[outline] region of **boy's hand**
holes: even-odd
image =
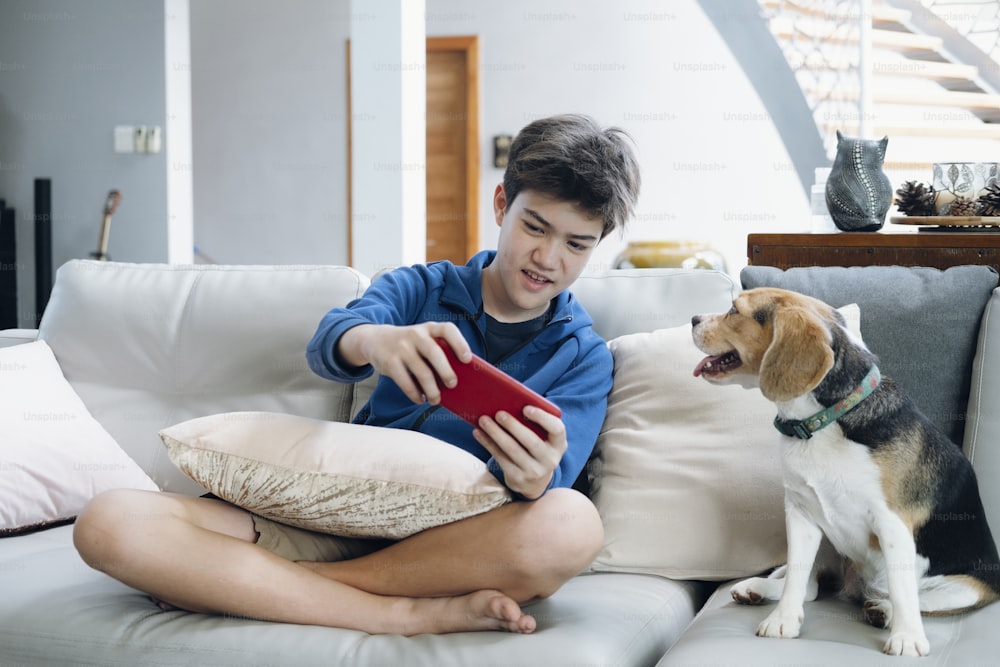
[[[493,419],[483,416],[473,433],[478,442],[486,448],[503,470],[506,484],[510,489],[529,499],[537,499],[546,491],[553,474],[567,448],[565,426],[560,418],[533,406],[525,406],[524,418],[536,423],[549,434],[546,440],[542,440],[536,433],[505,411],[498,412]]]
[[[377,325],[370,324],[353,327],[343,334],[338,343],[338,353],[343,360],[355,366],[372,365],[376,372],[392,378],[409,399],[419,404],[426,400],[436,406],[440,401],[440,392],[437,381],[438,375],[446,386],[454,386],[458,379],[435,338],[444,338],[461,362],[471,361],[471,350],[458,328],[451,322],[428,322],[411,326]]]

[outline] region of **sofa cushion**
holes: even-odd
[[[253,266],[136,264],[74,260],[60,266],[38,335],[50,345],[65,375],[93,415],[163,490],[192,494],[205,492],[171,463],[157,435],[160,429],[196,417],[232,411],[273,411],[331,420],[349,420],[353,399],[353,386],[325,380],[309,370],[304,350],[321,318],[331,307],[343,305],[363,292],[369,280],[352,268],[330,266]]]
[[[467,452],[419,432],[321,420],[268,412],[236,412],[199,418],[165,429],[160,434],[172,461],[197,482],[220,498],[270,519],[313,531],[352,537],[401,539],[423,530],[485,512],[511,501],[510,492],[488,471],[486,464]]]
[[[156,485],[120,447],[90,413],[65,379],[48,345],[41,340],[0,349],[0,523],[0,535],[10,535],[72,520],[95,494],[120,486],[156,491]]]
[[[591,474],[592,496],[605,524],[605,545],[592,566],[595,571],[641,572],[680,579],[721,580],[756,574],[786,561],[783,489],[777,433],[772,424],[776,407],[756,389],[746,389],[739,385],[713,385],[692,374],[704,354],[694,346],[689,325],[620,337],[609,342],[615,361],[614,383]],[[850,305],[841,309],[852,331],[859,331],[857,306]]]
[[[997,273],[988,266],[960,266],[942,270],[920,267],[806,267],[781,270],[772,267],[748,266],[740,274],[744,288],[767,286],[798,291],[818,298],[835,307],[857,302],[863,315],[863,336],[870,349],[879,356],[881,369],[904,387],[924,413],[956,443],[963,441],[973,359],[981,319],[986,303],[997,284]]]
[[[72,544],[72,528],[67,526],[0,541],[0,665],[78,665],[129,667],[140,665],[202,665],[244,667],[267,664],[294,667],[421,665],[440,667],[479,667],[585,665],[653,665],[679,636],[707,596],[704,586],[643,575],[595,574],[574,577],[550,597],[524,606],[538,620],[538,631],[530,635],[495,632],[471,632],[442,635],[369,635],[360,631],[260,621],[227,615],[212,615],[157,608],[146,595],[84,565]]]
[[[834,594],[823,591],[817,600],[805,603],[804,621],[799,636],[794,639],[765,639],[755,636],[756,627],[774,608],[774,603],[759,605],[742,605],[734,602],[729,592],[730,584],[723,584],[711,597],[692,624],[658,663],[656,667],[683,667],[717,665],[737,665],[741,667],[773,667],[779,665],[806,667],[841,667],[848,665],[890,667],[894,665],[949,667],[996,665],[997,628],[1000,623],[1000,604],[995,603],[979,610],[947,616],[923,616],[923,625],[930,644],[930,655],[922,658],[888,657],[881,652],[890,631],[877,628],[865,622],[861,604],[842,600]]]
[[[703,355],[692,343],[690,324],[679,327],[623,336],[609,342],[615,361],[614,385],[609,400],[607,416],[596,447],[597,457],[591,467],[591,495],[605,523],[605,545],[591,567],[596,571],[643,572],[678,579],[722,580],[760,572],[784,562],[786,548],[780,463],[773,426],[774,406],[757,391],[736,385],[714,386],[692,374]]]

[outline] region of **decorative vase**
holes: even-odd
[[[660,241],[633,241],[614,259],[615,269],[636,268],[677,268],[726,270],[726,264],[723,256],[705,243],[694,241],[664,240]]]
[[[888,138],[884,137],[876,141],[845,136],[837,130],[837,152],[826,184],[825,193],[827,207],[835,225],[842,231],[876,231],[882,227],[893,198],[893,192],[889,179],[882,170]]]
[[[996,162],[948,162],[948,163],[933,163],[932,184],[935,194],[935,209],[937,214],[943,216],[950,215],[951,204],[958,198],[968,199],[974,201],[987,192],[987,187],[997,184],[1000,173],[1000,165]]]

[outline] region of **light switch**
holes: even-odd
[[[134,126],[134,149],[136,152],[143,153],[147,152],[147,126]]]
[[[159,153],[162,145],[162,131],[160,126],[149,126],[146,130],[146,144],[145,151],[148,153]]]
[[[136,151],[135,126],[116,126],[114,129],[114,151],[117,153],[132,153]]]

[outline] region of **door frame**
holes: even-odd
[[[426,50],[431,51],[463,51],[466,57],[466,154],[465,158],[466,174],[466,256],[470,257],[479,250],[480,231],[479,227],[480,155],[479,124],[479,88],[480,84],[479,35],[462,35],[458,36],[426,37]],[[352,162],[352,92],[350,39],[345,43],[347,74],[347,143],[347,264],[353,265],[353,213],[352,190],[353,185]]]

